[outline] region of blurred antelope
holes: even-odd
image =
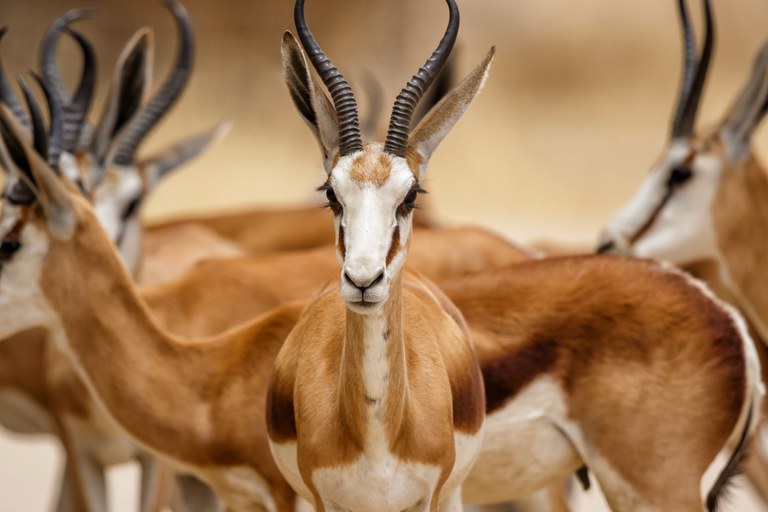
[[[78,32],[68,28],[68,24],[89,14],[83,10],[70,11],[53,22],[45,38],[41,57],[43,73],[56,86],[51,88],[38,78],[48,100],[50,112],[50,131],[46,134],[40,110],[24,83],[20,81],[32,119],[17,100],[0,68],[0,99],[11,107],[17,122],[33,133],[39,150],[53,167],[66,173],[93,201],[102,221],[131,269],[135,269],[140,252],[138,204],[164,173],[199,153],[212,138],[211,134],[190,139],[159,156],[147,159],[136,165],[130,163],[137,145],[180,93],[191,69],[193,40],[188,16],[179,4],[168,4],[182,32],[181,48],[172,77],[148,105],[142,108],[142,97],[148,86],[152,57],[152,33],[144,28],[132,38],[119,58],[110,99],[95,135],[86,120],[95,84],[95,54],[88,40]],[[141,510],[159,510],[167,499],[162,473],[150,456],[141,453],[94,403],[64,354],[47,345],[45,332],[37,330],[21,334],[0,344],[3,359],[10,364],[0,366],[0,423],[17,432],[54,433],[61,439],[67,455],[67,463],[60,490],[58,510],[106,510],[104,467],[136,458],[141,462],[143,472]],[[63,29],[75,38],[84,56],[82,76],[76,93],[71,97],[59,79],[54,59],[57,37]],[[8,198],[24,201],[24,187],[8,191]],[[13,167],[8,154],[0,162],[7,171]],[[113,160],[117,166],[106,172]]]
[[[669,145],[635,196],[617,216],[608,223],[601,236],[599,251],[662,259],[687,269],[721,290],[719,294],[741,310],[759,338],[758,350],[764,354],[768,340],[768,275],[764,269],[768,258],[768,175],[751,147],[752,136],[768,109],[768,44],[764,45],[756,58],[752,74],[741,92],[720,121],[706,130],[695,131],[695,120],[714,42],[713,22],[709,2],[704,2],[707,32],[700,59],[695,59],[695,42],[684,2],[680,0],[679,5],[685,48],[685,65],[680,95],[673,121]],[[748,475],[763,497],[768,501],[768,468],[762,450],[753,450],[755,454],[747,468]],[[716,262],[716,271],[705,265],[705,261]],[[768,379],[768,367],[763,366],[763,378]]]

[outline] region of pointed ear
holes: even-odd
[[[203,153],[209,147],[223,138],[230,130],[232,123],[226,120],[212,129],[179,142],[159,153],[142,160],[138,165],[145,169],[147,192],[155,188],[160,181],[170,172],[192,159]]]
[[[768,109],[768,40],[761,49],[756,58],[751,76],[737,98],[727,112],[721,123],[721,132],[729,154],[734,159],[740,159],[749,148],[751,138],[760,122]]]
[[[151,76],[154,44],[153,33],[150,29],[145,27],[136,32],[123,50],[118,60],[108,98],[108,102],[101,119],[92,144],[92,151],[99,163],[103,164],[110,147],[115,139],[117,134],[138,111],[151,81]]]
[[[314,134],[319,144],[323,157],[325,170],[329,173],[339,147],[339,128],[336,110],[323,92],[321,86],[314,81],[300,45],[288,30],[283,36],[282,47],[282,60],[284,77],[293,101],[299,113]]]
[[[33,185],[35,195],[42,207],[48,224],[48,230],[52,237],[61,240],[69,239],[74,231],[76,217],[73,203],[66,188],[64,180],[58,177],[55,172],[22,135],[25,132],[20,132],[8,122],[13,118],[13,112],[3,103],[0,107],[0,117],[2,118],[3,138],[8,145],[18,145],[24,153],[24,161],[21,169],[30,179]]]
[[[494,56],[495,46],[489,50],[484,59],[462,82],[452,90],[432,109],[428,112],[424,118],[410,134],[408,140],[407,152],[415,157],[419,167],[419,180],[423,179],[429,159],[447,134],[467,110],[482,88],[486,80],[489,68]]]

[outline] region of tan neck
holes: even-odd
[[[768,177],[763,167],[754,155],[750,156],[739,169],[726,171],[714,200],[713,209],[714,226],[719,249],[722,255],[727,282],[738,299],[740,307],[755,325],[763,338],[768,340],[768,268],[765,264],[768,259],[768,246],[765,242],[768,238]]]
[[[238,365],[247,366],[253,364],[256,350],[269,350],[269,342],[252,349],[262,326],[253,324],[243,329],[209,340],[183,342],[165,333],[154,323],[144,302],[137,293],[126,270],[92,218],[81,223],[73,240],[65,244],[53,243],[41,280],[48,301],[59,315],[63,328],[56,341],[71,352],[89,387],[121,426],[140,442],[182,460],[205,463],[206,459],[204,443],[211,440],[218,420],[214,401],[230,383],[228,376],[236,372],[232,367]],[[280,343],[271,349],[276,355]]]
[[[389,298],[381,312],[362,316],[346,308],[346,329],[339,385],[340,413],[352,425],[359,423],[371,414],[379,422],[396,431],[402,421],[407,399],[408,390],[402,315],[402,297],[403,277],[402,268],[391,281]],[[359,432],[363,432],[363,424],[359,424]]]

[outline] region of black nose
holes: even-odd
[[[348,273],[344,272],[344,277],[347,282],[353,286],[357,287],[363,293],[368,287],[374,286],[378,284],[383,280],[384,276],[384,271],[382,270],[374,279],[366,284],[360,284],[355,281],[350,277]]]
[[[609,241],[599,246],[596,252],[599,254],[604,254],[609,252],[614,249],[615,245],[613,241]]]

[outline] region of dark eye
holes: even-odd
[[[31,189],[24,183],[20,182],[15,182],[12,186],[7,196],[8,200],[13,204],[22,205],[27,205],[33,203],[35,200],[35,196]]]
[[[397,210],[398,215],[403,216],[403,217],[409,214],[414,208],[418,208],[415,204],[416,198],[417,200],[418,193],[427,193],[417,185],[412,187],[406,195],[403,201]]]
[[[8,261],[12,256],[16,252],[20,249],[21,243],[16,238],[5,237],[0,245],[0,261]]]
[[[669,186],[673,186],[680,185],[686,182],[692,178],[693,174],[692,170],[686,166],[678,166],[673,169],[668,179],[667,184]]]
[[[318,191],[325,191],[326,197],[328,202],[323,206],[326,208],[330,208],[335,216],[341,215],[343,210],[341,204],[339,203],[335,192],[329,183],[327,183],[320,187],[319,187]]]

